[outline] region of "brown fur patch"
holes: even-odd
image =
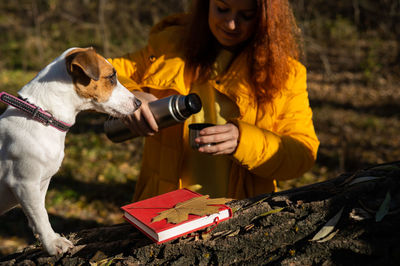
[[[104,102],[108,100],[117,82],[115,69],[105,60],[105,58],[96,53],[93,48],[76,48],[66,55],[66,62],[67,70],[70,74],[72,76],[76,91],[81,97],[94,99],[98,102]]]

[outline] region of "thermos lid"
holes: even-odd
[[[202,106],[202,103],[200,98],[197,94],[193,93],[189,94],[185,97],[185,102],[186,110],[188,114],[187,116],[197,113],[201,110]]]

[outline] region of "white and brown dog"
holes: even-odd
[[[39,72],[37,76],[19,91],[20,99],[6,93],[0,93],[0,99],[10,105],[0,117],[0,216],[20,203],[34,233],[38,236],[47,252],[52,255],[66,252],[73,244],[65,238],[54,232],[50,224],[45,206],[45,197],[51,177],[58,171],[64,156],[64,146],[67,129],[75,122],[76,115],[83,110],[91,109],[118,117],[130,114],[140,107],[140,101],[130,92],[118,82],[115,70],[109,62],[99,55],[91,48],[70,48]]]

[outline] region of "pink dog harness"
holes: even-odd
[[[35,105],[28,102],[27,99],[23,99],[20,97],[16,97],[12,95],[5,92],[0,92],[0,101],[12,106],[31,115],[31,118],[35,120],[40,122],[46,126],[50,125],[59,130],[63,132],[68,131],[71,125],[58,120],[53,117],[53,115],[43,110]]]

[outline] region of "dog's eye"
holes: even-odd
[[[106,77],[109,79],[109,80],[111,84],[112,85],[116,85],[117,81],[116,76],[116,72],[115,72],[111,75]]]
[[[116,77],[114,76],[115,77],[110,77],[110,82],[112,85],[116,85]]]

